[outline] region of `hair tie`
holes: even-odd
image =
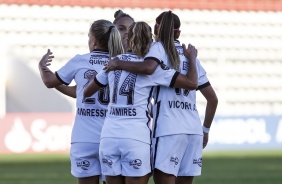
[[[114,26],[110,26],[109,28],[109,32],[111,32],[112,28],[116,27]]]

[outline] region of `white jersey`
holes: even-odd
[[[169,135],[180,134],[197,134],[202,135],[202,126],[196,105],[196,90],[186,90],[177,88],[175,89],[160,86],[155,89],[154,93],[155,103],[153,113],[154,122],[153,123],[153,137],[157,137]],[[146,58],[150,58],[155,60],[158,62],[166,64],[167,66],[171,66],[169,59],[161,43],[157,41],[152,48],[146,56]],[[184,56],[182,47],[178,41],[175,41],[175,45],[180,57],[180,66],[179,70],[181,74],[186,74],[189,66],[187,58]],[[209,85],[209,82],[204,69],[200,64],[199,60],[197,60],[196,64],[198,75],[198,88]]]
[[[87,54],[81,55],[77,55],[65,64],[61,69],[56,72],[57,78],[63,83],[67,85],[74,79],[77,86],[76,93],[76,107],[77,109],[74,124],[72,131],[71,142],[81,142],[100,143],[100,136],[102,127],[106,114],[107,110],[107,106],[109,102],[109,94],[107,88],[102,88],[95,94],[88,98],[83,98],[83,90],[85,86],[91,79],[93,80],[94,76],[103,68],[105,63],[109,61],[109,56],[108,52],[100,50],[95,50],[92,52]]]
[[[141,141],[146,143],[150,143],[151,132],[150,127],[150,117],[149,113],[150,103],[153,87],[151,86],[163,85],[168,87],[174,85],[175,80],[179,73],[176,71],[167,67],[160,67],[159,65],[153,75],[139,75],[121,70],[117,70],[106,73],[103,71],[99,72],[94,80],[98,85],[103,86],[109,84],[110,92],[110,101],[108,108],[107,116],[105,120],[101,135],[101,138],[109,137],[114,138],[126,138]],[[117,56],[122,60],[125,60],[134,62],[139,61],[143,61],[143,58],[139,58],[134,54],[130,53]]]

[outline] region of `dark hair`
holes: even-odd
[[[128,17],[128,18],[132,19],[133,23],[134,21],[134,20],[130,15],[125,13],[121,10],[117,10],[114,15],[115,20],[114,18],[113,24],[117,24],[115,23],[120,19],[124,17]]]
[[[149,51],[152,40],[152,35],[150,26],[145,22],[144,22],[140,21],[142,22],[137,22],[132,24],[129,28],[128,33],[128,44],[133,53],[137,54],[138,57],[145,57],[145,56],[148,52]]]
[[[121,39],[119,32],[115,26],[110,21],[106,20],[98,20],[91,24],[90,31],[91,33],[97,41],[100,47],[104,48],[109,50],[109,53],[110,57],[114,57],[120,54],[124,53],[124,52]]]
[[[178,30],[180,28],[181,24],[180,20],[178,16],[176,14],[172,13],[173,18],[174,22],[174,30]],[[165,11],[161,13],[156,19],[156,22],[159,26],[160,24],[162,19],[165,13],[167,13],[167,11]]]
[[[158,27],[158,32],[157,41],[161,42],[162,43],[166,53],[167,53],[173,69],[178,70],[179,70],[179,67],[180,61],[178,53],[175,47],[174,40],[174,35],[175,29],[179,29],[180,25],[180,21],[178,17],[170,11],[166,11],[168,12],[164,12],[158,16],[156,20],[157,22],[155,23],[159,23],[158,22],[160,18],[161,20]]]

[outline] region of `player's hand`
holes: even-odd
[[[53,53],[49,50],[51,49],[48,49],[46,54],[44,55],[43,56],[39,63],[39,67],[44,71],[50,71],[48,67],[49,65],[50,67],[53,57],[54,59]]]
[[[203,149],[207,146],[209,137],[209,134],[204,132],[203,133]]]
[[[107,73],[111,71],[119,69],[117,67],[117,63],[119,60],[119,58],[118,57],[114,57],[116,58],[112,59],[107,63],[105,65],[103,69]]]
[[[185,56],[191,60],[196,60],[198,52],[197,50],[193,45],[189,44],[187,49],[186,50],[186,45],[184,44],[182,44],[183,51]]]

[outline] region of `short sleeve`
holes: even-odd
[[[153,42],[150,47],[149,51],[144,58],[144,60],[149,59],[155,60],[158,64],[162,63],[163,59],[162,57],[166,56],[165,50],[164,49],[161,43],[159,42]]]
[[[101,70],[96,76],[94,79],[95,83],[101,87],[103,87],[107,86],[108,82],[108,73],[105,72],[105,70]]]
[[[164,65],[159,65],[156,69],[155,71],[150,77],[153,83],[155,83],[155,85],[160,85],[168,87],[173,87],[175,83],[176,79],[179,74],[177,71],[166,66],[165,68]]]
[[[79,66],[80,66],[79,61],[80,63],[80,55],[77,55],[70,60],[61,68],[56,72],[55,73],[56,76],[63,84],[68,85],[69,85],[74,78]]]
[[[200,63],[201,62],[197,59],[196,63],[197,67],[198,77],[198,88],[200,89],[206,86],[207,86],[208,83],[209,85],[209,79],[207,77],[205,69],[204,69]]]

